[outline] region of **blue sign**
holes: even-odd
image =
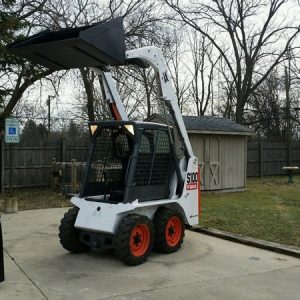
[[[16,133],[17,131],[15,127],[9,127],[8,132],[9,130],[9,135],[16,135]]]
[[[19,134],[19,121],[16,119],[5,119],[5,142],[8,143],[19,143],[20,139]]]

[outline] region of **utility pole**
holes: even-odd
[[[288,68],[289,67],[285,67],[285,80],[286,98],[286,117],[287,131],[286,135],[288,144],[290,141],[291,136],[290,119],[291,118],[290,111],[290,76]]]
[[[286,120],[287,128],[286,126],[287,150],[287,165],[290,166],[291,158],[291,115],[290,94],[291,78],[290,74],[291,64],[291,49],[289,49],[287,53],[288,64],[288,68],[286,65],[285,68],[285,78],[286,98]]]
[[[288,144],[290,143],[291,139],[291,113],[290,96],[291,76],[290,72],[291,66],[291,49],[289,49],[287,54],[288,56],[288,66],[285,66],[285,79],[286,99],[286,117],[287,131],[286,135]]]
[[[51,98],[54,98],[55,96],[48,95],[48,98],[46,102],[48,109],[48,135],[50,134],[51,126],[51,115],[50,102]]]

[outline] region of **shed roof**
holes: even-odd
[[[186,128],[189,133],[218,134],[242,135],[252,135],[254,131],[233,121],[229,119],[222,117],[200,116],[183,116],[183,120],[185,124]],[[153,121],[156,119],[162,123],[166,123],[164,115],[158,114],[154,114],[148,118],[147,121]]]

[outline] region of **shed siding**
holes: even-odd
[[[233,136],[227,136],[222,138],[223,143],[221,160],[222,166],[222,176],[223,180],[222,189],[235,188],[244,188],[245,178],[245,137]]]
[[[217,190],[221,189],[244,188],[245,184],[246,164],[245,166],[246,152],[246,137],[242,136],[218,135],[189,134],[190,139],[194,153],[198,157],[201,173],[202,190]]]

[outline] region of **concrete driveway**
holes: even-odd
[[[135,267],[130,267],[123,264],[111,253],[102,254],[93,252],[77,255],[70,254],[61,247],[57,235],[57,230],[59,222],[66,208],[29,211],[25,211],[9,215],[2,215],[2,223],[4,236],[6,281],[0,285],[0,299],[73,299],[218,299],[300,299],[300,260],[290,257],[234,243],[193,232],[187,231],[184,245],[179,252],[168,255],[153,253],[145,264]]]

